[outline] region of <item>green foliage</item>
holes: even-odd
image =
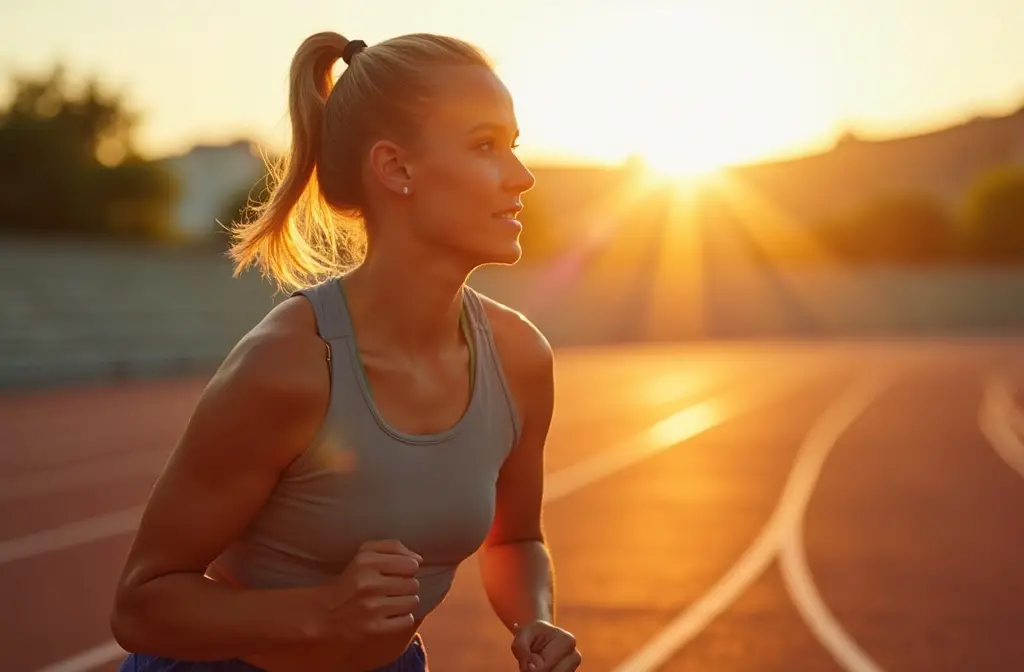
[[[870,201],[846,217],[835,218],[821,225],[821,234],[842,258],[852,262],[927,264],[948,260],[952,252],[951,236],[952,223],[944,208],[930,198],[914,194],[892,194]]]
[[[1024,166],[1008,166],[992,170],[979,176],[968,190],[964,202],[962,225],[962,239],[968,255],[977,260],[993,262],[1018,261],[1024,258]]]
[[[105,93],[94,78],[77,88],[72,86],[60,64],[40,78],[18,77],[13,80],[13,96],[0,112],[0,230],[38,235],[59,234],[147,237],[166,237],[171,231],[170,211],[178,195],[173,179],[162,167],[139,158],[133,147],[133,132],[139,117],[127,109],[120,95]]]

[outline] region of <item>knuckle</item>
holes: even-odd
[[[355,582],[356,590],[362,593],[372,592],[376,586],[375,576],[370,573],[361,573],[356,576]]]

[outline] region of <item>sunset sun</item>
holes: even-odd
[[[826,87],[819,86],[820,72],[783,40],[703,6],[692,5],[683,7],[629,7],[581,18],[577,14],[573,34],[563,31],[539,37],[523,60],[501,72],[514,92],[523,135],[531,145],[557,148],[564,153],[601,162],[619,162],[630,156],[640,156],[651,170],[668,175],[701,175],[732,163],[754,160],[786,150],[807,137],[827,132],[830,119]]]

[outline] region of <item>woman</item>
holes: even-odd
[[[301,288],[277,306],[233,349],[202,395],[182,437],[154,488],[119,584],[110,624],[119,643],[131,653],[120,669],[291,672],[428,669],[418,626],[446,595],[458,564],[478,549],[484,585],[495,612],[509,629],[519,669],[564,672],[577,669],[581,660],[572,635],[554,625],[552,571],[541,525],[543,450],[553,407],[553,353],[543,336],[521,315],[473,291],[464,281],[481,264],[513,264],[519,259],[520,195],[533,186],[533,177],[513,153],[517,133],[512,101],[483,54],[462,41],[431,34],[406,35],[370,47],[326,31],[305,40],[291,66],[292,149],[274,191],[255,219],[237,227],[233,254],[238,270],[256,263],[283,285]],[[330,71],[340,57],[350,66],[332,87]],[[341,215],[362,221],[359,235],[341,226]]]

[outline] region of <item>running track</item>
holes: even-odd
[[[561,351],[558,402],[549,451],[547,529],[556,564],[560,622],[578,636],[586,670],[597,672],[829,670],[873,671],[1024,670],[1024,420],[1014,401],[1024,380],[1024,344],[1007,341],[720,345]],[[115,670],[107,617],[115,580],[140,506],[204,382],[190,379],[0,398],[0,666],[3,672]],[[515,670],[506,634],[490,613],[471,560],[462,570],[451,595],[423,630],[434,670]]]

